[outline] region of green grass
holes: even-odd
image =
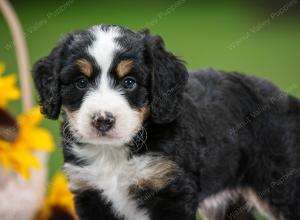
[[[225,70],[236,70],[269,79],[279,86],[284,90],[288,91],[296,84],[299,88],[289,91],[300,98],[300,61],[300,46],[299,42],[300,36],[299,19],[290,17],[290,11],[268,23],[269,13],[242,4],[238,1],[215,1],[211,3],[190,0],[174,1],[153,1],[149,2],[139,1],[101,1],[90,3],[75,0],[63,1],[17,1],[13,3],[24,27],[29,49],[32,64],[38,59],[48,54],[51,49],[64,33],[102,23],[110,23],[124,25],[134,29],[141,29],[148,25],[152,32],[160,35],[164,38],[167,48],[183,58],[187,63],[189,69],[212,67]],[[0,59],[6,63],[8,72],[18,72],[13,48],[7,49],[11,42],[11,38],[7,27],[2,17],[0,17]],[[61,148],[58,147],[49,160],[50,176],[60,168],[62,161]],[[59,123],[47,120],[43,122],[43,126],[50,129],[55,139],[56,145],[60,146],[59,133]],[[15,102],[10,105],[10,110],[15,114],[20,113],[20,102]],[[71,3],[62,12],[55,15],[55,11],[67,2]],[[255,33],[250,30],[257,25],[261,26],[260,30]],[[237,44],[239,40],[239,45],[233,50],[228,47],[233,43]]]

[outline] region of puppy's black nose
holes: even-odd
[[[105,114],[101,114],[99,113],[94,115],[94,117],[92,119],[92,125],[98,130],[104,133],[105,132],[109,131],[113,126],[115,123],[115,118],[112,113],[108,112],[103,113]]]

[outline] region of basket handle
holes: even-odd
[[[33,104],[32,100],[31,79],[29,63],[29,58],[25,39],[21,24],[17,16],[15,11],[9,1],[5,0],[0,0],[0,9],[9,27],[14,42],[17,61],[20,78],[20,82],[22,95],[22,103],[23,111],[27,111],[32,108]]]

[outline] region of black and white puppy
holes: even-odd
[[[206,219],[212,220],[233,219],[254,219],[248,211],[253,207],[257,208],[270,219],[300,220],[300,175],[298,171],[300,164],[300,101],[282,92],[267,81],[234,73],[224,73],[210,69],[189,74],[181,61],[175,56],[165,50],[163,40],[159,37],[150,35],[147,31],[135,32],[122,27],[109,25],[99,25],[67,35],[50,54],[36,63],[33,72],[35,84],[39,92],[42,111],[49,119],[57,119],[61,111],[64,119],[62,126],[63,148],[65,162],[64,169],[70,181],[70,188],[75,195],[76,210],[81,220],[194,220],[198,207]]]

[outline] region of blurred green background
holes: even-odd
[[[105,1],[56,0],[50,1],[22,1],[16,0],[11,2],[16,10],[23,26],[30,53],[31,65],[43,56],[47,55],[56,43],[66,32],[86,28],[92,25],[104,23],[123,25],[136,30],[148,27],[153,33],[161,35],[164,39],[168,49],[185,60],[189,69],[194,69],[211,67],[229,71],[233,70],[262,77],[272,81],[286,91],[300,98],[300,13],[298,0],[286,1],[272,0],[258,1],[260,0],[238,1],[231,0],[223,1],[180,0],[150,1],[119,1],[115,0]],[[7,72],[18,72],[14,49],[9,31],[4,19],[0,15],[0,60],[6,63]],[[58,147],[49,160],[50,176],[61,167],[62,160],[61,149]],[[59,131],[59,123],[47,120],[42,124],[51,130],[57,145],[60,146]],[[18,114],[21,110],[19,102],[14,102],[10,106],[11,113]]]

